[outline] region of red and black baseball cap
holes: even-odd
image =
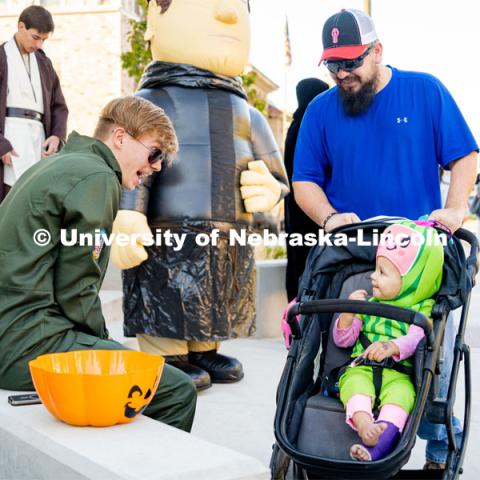
[[[330,59],[353,59],[362,55],[371,43],[378,39],[372,19],[364,11],[353,9],[343,9],[342,11],[328,18],[324,25],[322,38],[324,50],[320,62]]]

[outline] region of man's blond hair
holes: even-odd
[[[115,127],[122,127],[127,133],[135,138],[141,137],[144,135],[153,135],[163,151],[173,154],[178,151],[178,144],[176,135],[172,124],[162,108],[156,106],[149,101],[140,97],[132,96],[126,96],[126,97],[113,99],[103,108],[93,135],[96,139],[106,140]],[[170,160],[174,155],[169,155]]]

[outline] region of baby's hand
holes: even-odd
[[[356,290],[349,295],[348,299],[353,300],[366,300],[368,296],[368,292],[365,290]]]
[[[371,344],[365,351],[363,355],[367,358],[376,362],[380,362],[386,358],[391,357],[395,355],[399,355],[400,353],[398,346],[394,342],[390,341],[378,341]]]

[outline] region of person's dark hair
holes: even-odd
[[[325,82],[317,78],[312,77],[301,80],[297,85],[296,88],[296,93],[298,105],[298,109],[301,113],[302,117],[309,103],[318,95],[329,89],[329,85]]]
[[[54,24],[52,16],[48,10],[41,6],[37,5],[31,5],[22,11],[19,17],[18,22],[23,22],[27,30],[28,29],[34,28],[40,33],[50,33],[54,31]]]

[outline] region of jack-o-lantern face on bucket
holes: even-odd
[[[137,385],[132,386],[129,392],[128,396],[128,400],[125,406],[125,417],[129,418],[133,418],[143,412],[150,402],[152,394],[152,391],[155,392],[157,387],[157,382],[158,378],[156,378],[154,383],[153,388],[148,388],[144,396],[142,389]]]

